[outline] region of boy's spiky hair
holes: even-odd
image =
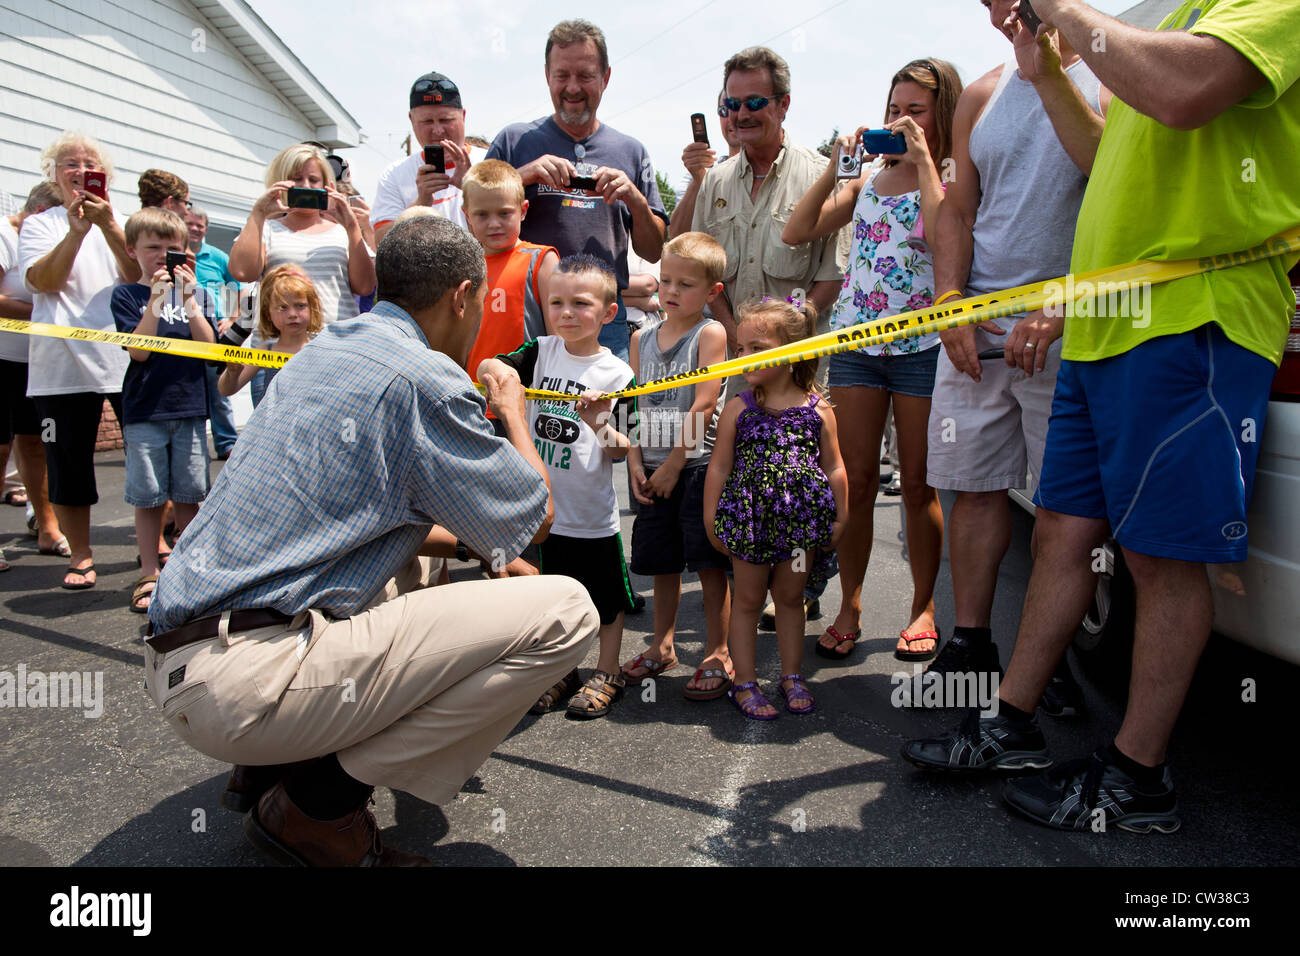
[[[153,205],[142,209],[130,216],[126,222],[124,229],[126,245],[133,248],[145,232],[184,244],[188,244],[188,230],[183,220],[174,212]]]
[[[598,280],[602,287],[604,302],[606,306],[616,301],[618,292],[617,283],[612,267],[605,261],[590,254],[582,253],[563,258],[556,267],[555,274],[590,276]]]
[[[470,189],[497,190],[507,192],[521,205],[525,198],[525,189],[521,176],[515,168],[501,160],[487,159],[477,163],[465,174],[462,185],[464,199],[467,205],[472,204]]]
[[[726,272],[727,257],[725,249],[717,240],[707,233],[699,232],[686,232],[669,241],[663,248],[662,254],[675,256],[698,264],[703,267],[707,281],[711,284],[721,282]]]

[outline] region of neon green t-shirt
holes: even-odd
[[[1193,259],[1245,250],[1300,223],[1300,2],[1296,0],[1186,0],[1160,27],[1219,37],[1251,61],[1266,78],[1263,87],[1198,130],[1172,130],[1114,98],[1077,222],[1071,268],[1076,273],[1141,259],[1168,260]],[[1129,296],[1127,313],[1115,317],[1100,300],[1083,303],[1066,312],[1062,358],[1094,361],[1123,353],[1152,338],[1188,331],[1213,320],[1232,341],[1279,364],[1296,300],[1286,275],[1296,257],[1281,256],[1150,287],[1147,295]]]

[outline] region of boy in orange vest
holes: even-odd
[[[525,343],[546,334],[545,312],[550,278],[560,258],[553,247],[520,241],[520,228],[528,208],[522,180],[515,168],[500,160],[484,160],[474,165],[463,179],[463,207],[471,234],[482,244],[486,254],[488,290],[480,329],[466,366],[473,376],[482,360],[513,352]],[[495,429],[499,427],[489,411]]]

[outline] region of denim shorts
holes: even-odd
[[[894,393],[923,398],[931,398],[934,388],[936,367],[941,344],[918,352],[873,355],[852,351],[834,354],[829,359],[828,383],[830,387],[846,387],[863,386],[881,389]]]
[[[177,503],[196,504],[204,500],[209,490],[209,462],[206,438],[206,420],[203,416],[124,425],[122,430],[126,451],[125,503],[138,508],[155,508],[170,500]]]

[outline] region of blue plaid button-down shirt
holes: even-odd
[[[547,501],[545,482],[506,441],[495,436],[484,414],[485,406],[465,372],[443,353],[435,352],[406,311],[382,301],[368,315],[331,325],[279,372],[194,521],[184,532],[159,582],[148,613],[156,633],[172,629],[198,617],[230,609],[273,608],[289,615],[313,608],[337,619],[358,613],[417,551],[434,523],[447,528],[479,554],[516,558],[544,520]]]

